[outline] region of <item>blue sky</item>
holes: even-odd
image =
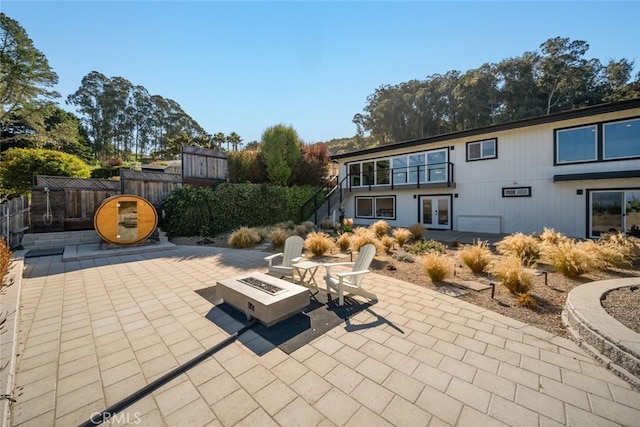
[[[279,123],[293,126],[306,144],[355,135],[356,129],[351,118],[364,109],[369,95],[382,85],[392,85],[456,69],[462,71],[538,49],[542,42],[557,36],[586,41],[591,45],[586,57],[606,60],[626,58],[637,62],[634,73],[640,70],[640,1],[589,1],[585,2],[519,1],[410,1],[321,1],[253,2],[191,1],[49,1],[1,0],[0,10],[20,23],[58,76],[62,107],[67,96],[77,90],[83,77],[93,70],[110,77],[119,76],[146,88],[150,93],[174,100],[209,133],[236,131],[245,142],[259,139],[265,129]]]

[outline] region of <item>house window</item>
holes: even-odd
[[[369,218],[373,217],[373,197],[357,197],[356,200],[356,208],[355,217],[364,217]]]
[[[392,163],[393,167],[393,184],[403,184],[407,183],[408,178],[407,169],[407,157],[400,157],[398,158],[394,158]]]
[[[395,218],[395,197],[375,197],[375,202],[376,218]]]
[[[502,188],[502,197],[531,197],[531,187],[508,187],[506,188]]]
[[[477,141],[467,143],[467,161],[483,160],[488,159],[497,158],[497,138],[487,140]]]
[[[556,130],[556,159],[558,164],[580,162],[593,161],[597,160],[597,128],[595,124],[589,126],[560,130]]]
[[[409,183],[414,183],[421,182],[425,182],[425,154],[419,154],[417,155],[409,155]]]
[[[376,185],[384,185],[389,184],[390,174],[390,164],[389,160],[378,160],[376,163]]]
[[[374,162],[370,161],[372,162],[366,162],[362,163],[362,185],[374,185],[375,170],[374,166]]]
[[[382,218],[391,219],[395,218],[395,196],[378,196],[376,197],[357,197],[355,201],[356,205],[356,209],[355,216],[363,218]]]
[[[351,186],[360,186],[361,184],[361,175],[360,177],[361,169],[361,165],[360,163],[356,163],[349,166],[349,170]]]
[[[435,151],[427,153],[427,170],[428,174],[427,179],[428,182],[441,182],[446,181],[447,177],[446,169],[447,165],[446,160],[446,151],[442,150],[443,151]]]
[[[603,127],[603,143],[604,149],[603,151],[604,159],[612,159],[632,157],[640,157],[640,119],[635,119],[611,123],[606,123]]]

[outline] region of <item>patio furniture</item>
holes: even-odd
[[[304,241],[300,236],[294,235],[296,236],[291,236],[286,239],[283,252],[271,255],[264,258],[268,263],[268,270],[267,274],[280,278],[287,277],[291,277],[293,280],[292,264],[302,260],[302,252]],[[279,264],[274,264],[274,260],[278,258],[282,258],[282,262]]]
[[[298,263],[292,264],[293,276],[294,281],[296,281],[296,274],[297,276],[297,282],[298,284],[309,288],[314,287],[317,293],[319,289],[315,276],[317,269],[323,265],[312,261],[304,261]]]
[[[344,295],[359,295],[372,300],[377,301],[377,296],[361,287],[362,281],[365,275],[370,272],[368,269],[376,252],[376,247],[372,244],[367,244],[361,248],[355,262],[344,262],[324,264],[326,271],[325,279],[327,287],[327,293],[330,293],[330,288],[337,291],[339,300],[338,302],[340,306],[344,305]],[[352,270],[350,271],[331,274],[331,269],[338,266],[347,266],[352,265]]]

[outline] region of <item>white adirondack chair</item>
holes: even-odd
[[[332,288],[338,293],[338,302],[340,306],[344,305],[344,295],[359,295],[371,300],[377,301],[377,296],[373,293],[362,288],[361,284],[365,275],[370,272],[368,269],[377,250],[373,244],[367,244],[361,248],[355,262],[345,262],[324,264],[326,271],[325,279],[328,294]],[[340,272],[331,275],[331,269],[337,266],[344,266],[346,265],[352,265],[352,271]]]
[[[287,238],[284,247],[283,252],[271,255],[264,258],[268,263],[268,274],[279,278],[288,277],[293,277],[292,268],[291,266],[302,259],[302,253],[304,241],[300,236],[295,235]],[[282,258],[281,264],[275,264],[274,261],[278,258]]]

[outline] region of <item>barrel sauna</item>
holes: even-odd
[[[97,232],[102,239],[111,243],[127,245],[142,242],[151,236],[156,228],[158,220],[157,212],[152,204],[143,198],[135,195],[117,195],[105,199],[95,212],[94,219],[94,225]]]

